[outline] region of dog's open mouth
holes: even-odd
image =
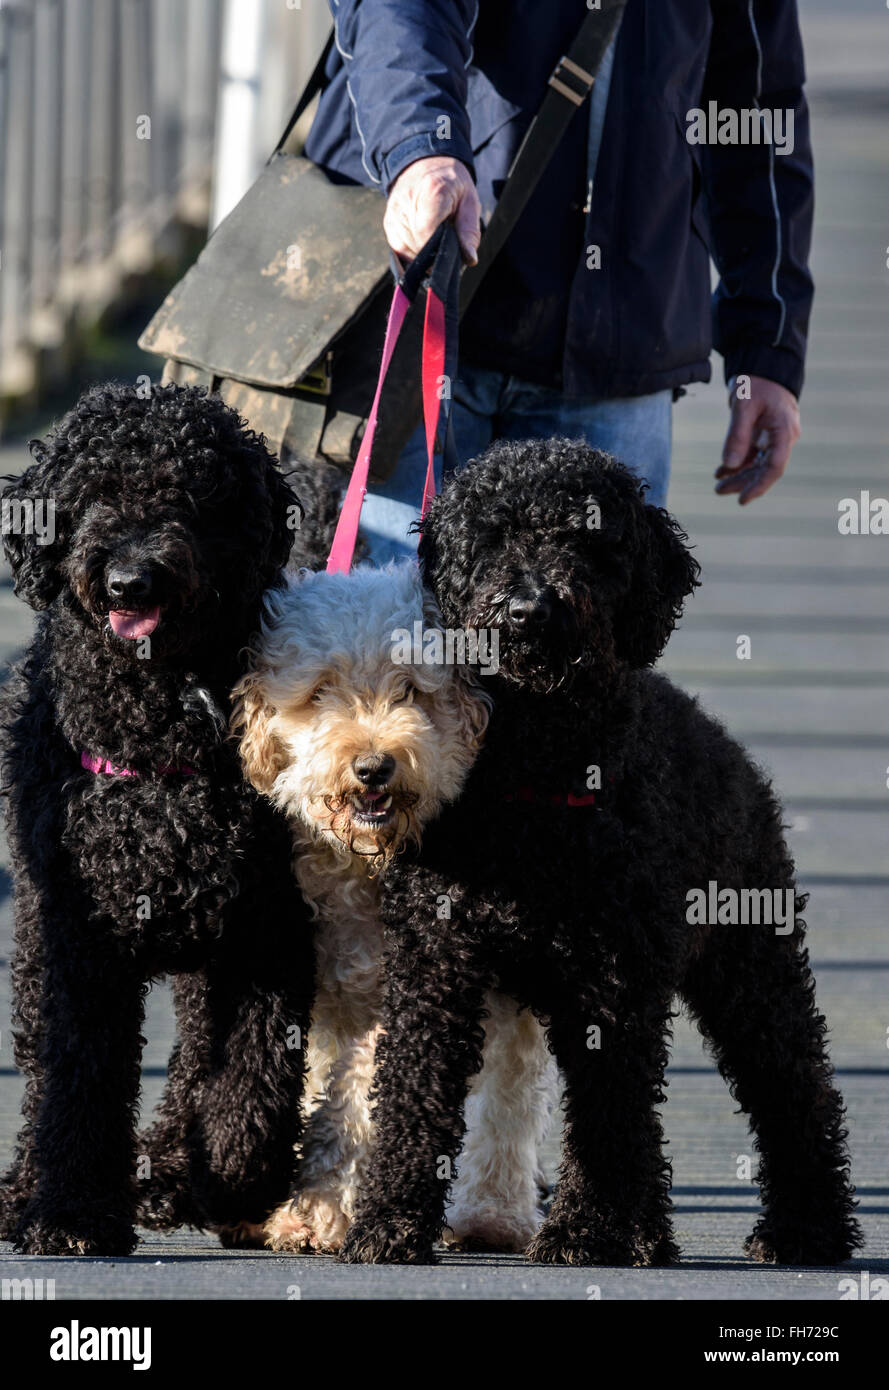
[[[349,817],[354,825],[378,829],[386,826],[395,819],[396,811],[393,802],[393,794],[385,788],[377,791],[364,790],[352,793],[348,800]]]
[[[385,786],[371,790],[364,788],[353,788],[340,795],[323,797],[323,801],[329,816],[326,828],[354,853],[363,856],[387,858],[393,854],[411,830],[412,811],[419,799],[419,795],[403,786]]]
[[[161,612],[160,605],[140,611],[128,610],[109,610],[108,618],[112,631],[117,637],[129,640],[135,640],[147,637],[153,633],[160,622]]]

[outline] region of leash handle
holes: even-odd
[[[442,223],[399,278],[390,306],[379,374],[369,417],[345,496],[326,567],[328,573],[349,571],[352,565],[368,477],[380,401],[386,376],[407,312],[428,275],[423,337],[421,383],[427,457],[427,466],[421,502],[421,516],[425,514],[429,501],[435,493],[434,445],[440,417],[445,414],[444,451],[450,467],[456,463],[450,420],[451,388],[456,373],[458,305],[461,256],[456,232],[451,222]]]

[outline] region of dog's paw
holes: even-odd
[[[11,1184],[5,1185],[0,1183],[0,1240],[13,1242],[17,1230],[21,1223],[23,1213],[27,1207],[30,1200],[30,1194],[17,1189]]]
[[[140,1226],[152,1230],[173,1230],[185,1226],[202,1229],[206,1223],[198,1209],[187,1185],[171,1182],[167,1184],[159,1174],[147,1184],[139,1188],[136,1220]]]
[[[343,1244],[350,1220],[339,1207],[335,1194],[316,1192],[304,1192],[291,1201],[283,1204],[274,1212],[264,1226],[264,1244],[277,1253],[337,1253]]]
[[[760,1263],[793,1266],[832,1266],[841,1264],[850,1258],[860,1242],[860,1232],[855,1222],[828,1231],[820,1230],[814,1223],[805,1227],[779,1227],[772,1225],[767,1220],[757,1224],[744,1246],[745,1253],[752,1259]]]
[[[218,1227],[217,1233],[221,1246],[226,1249],[249,1248],[261,1249],[265,1247],[265,1228],[263,1224],[243,1221],[235,1224]]]
[[[627,1253],[616,1248],[609,1251],[602,1242],[597,1241],[588,1229],[575,1230],[565,1225],[551,1225],[545,1223],[525,1249],[526,1258],[533,1263],[575,1265],[625,1264],[632,1262],[627,1258],[620,1258]]]
[[[678,1265],[681,1260],[681,1252],[671,1232],[667,1232],[651,1240],[644,1240],[637,1243],[637,1250],[639,1257],[635,1262],[638,1267],[668,1267]]]
[[[574,1225],[566,1222],[546,1222],[525,1250],[526,1258],[535,1263],[632,1267],[647,1267],[671,1265],[679,1262],[679,1251],[670,1234],[665,1233],[653,1238],[646,1238],[636,1232],[626,1235],[598,1233],[587,1223]]]
[[[427,1233],[400,1221],[381,1220],[373,1223],[358,1221],[351,1225],[343,1243],[339,1258],[346,1263],[435,1264],[433,1245]]]
[[[86,1219],[73,1216],[65,1218],[26,1214],[14,1235],[13,1244],[16,1251],[28,1255],[59,1256],[125,1256],[131,1254],[137,1245],[136,1231],[129,1222],[112,1218]]]
[[[443,1242],[450,1250],[465,1251],[522,1252],[533,1239],[544,1217],[539,1210],[524,1211],[487,1203],[476,1208],[467,1206],[450,1211],[447,1215],[447,1223],[442,1235]]]

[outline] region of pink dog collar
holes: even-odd
[[[116,766],[109,761],[90,754],[85,749],[81,754],[81,766],[86,770],[95,774],[100,774],[116,776],[140,776],[135,770]],[[163,765],[156,770],[161,775],[172,775],[177,774],[185,776],[195,775],[195,770],[187,764],[177,768],[169,765]]]

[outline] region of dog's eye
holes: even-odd
[[[393,695],[392,704],[408,703],[412,703],[417,693],[417,687],[411,682],[407,682],[402,688]]]
[[[326,691],[327,687],[322,684],[315,688],[310,697],[310,703],[320,703]]]

